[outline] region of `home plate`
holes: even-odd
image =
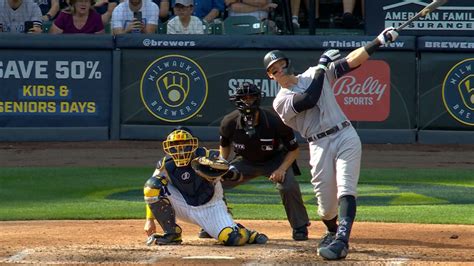
[[[182,257],[182,259],[201,259],[218,260],[231,260],[235,259],[235,257],[225,256],[189,256],[187,257]]]

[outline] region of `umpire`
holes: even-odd
[[[235,154],[234,158],[230,161],[233,177],[224,177],[223,188],[231,188],[248,181],[259,176],[266,176],[274,183],[279,191],[290,224],[293,229],[292,236],[295,241],[308,240],[308,228],[310,224],[308,215],[302,199],[300,188],[294,174],[301,175],[295,161],[300,151],[293,130],[284,124],[274,111],[264,110],[260,106],[262,95],[260,90],[255,84],[243,83],[229,99],[238,109],[224,116],[220,126],[220,153],[223,159],[229,159],[232,147]]]

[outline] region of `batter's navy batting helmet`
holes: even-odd
[[[267,72],[271,65],[280,60],[286,60],[288,70],[289,68],[290,70],[290,61],[288,57],[282,52],[279,50],[272,50],[266,54],[264,58],[263,63],[267,71]]]
[[[238,110],[245,113],[250,113],[255,111],[260,105],[262,94],[260,90],[256,85],[246,82],[245,82],[240,86],[238,87],[234,95],[230,96],[229,100],[235,104]],[[244,97],[246,97],[247,96],[254,96],[256,97],[254,101],[252,103],[248,104],[248,102],[244,101]]]

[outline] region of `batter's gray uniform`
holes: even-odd
[[[311,182],[318,201],[318,212],[322,219],[328,220],[334,218],[338,211],[338,198],[345,195],[357,195],[357,185],[360,171],[361,151],[361,142],[356,132],[339,106],[333,92],[332,85],[336,78],[335,64],[331,63],[326,72],[321,95],[316,106],[298,113],[293,109],[293,95],[305,92],[313,80],[317,67],[311,67],[297,77],[298,81],[295,86],[281,89],[274,100],[273,107],[285,124],[298,131],[309,142],[310,160],[312,178]]]

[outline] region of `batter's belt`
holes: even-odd
[[[309,138],[306,139],[308,143],[325,137],[329,135],[333,134],[341,130],[346,127],[350,126],[352,124],[347,120],[325,131],[309,137]]]

